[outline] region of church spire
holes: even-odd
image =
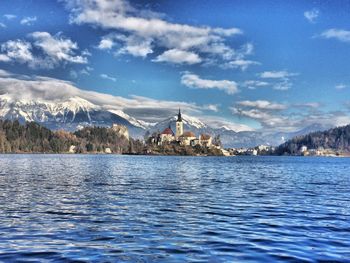
[[[179,107],[179,111],[177,120],[178,122],[182,122],[182,118],[180,109]]]
[[[181,113],[180,107],[179,110],[176,123],[176,132],[175,136],[176,140],[179,140],[179,138],[183,133],[183,125]]]

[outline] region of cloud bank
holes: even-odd
[[[0,69],[0,95],[9,96],[16,100],[24,100],[29,101],[33,100],[50,101],[55,101],[60,102],[65,101],[72,97],[78,97],[86,100],[102,108],[110,110],[122,110],[136,118],[150,122],[157,122],[165,119],[177,112],[179,107],[188,114],[192,114],[198,116],[202,116],[205,111],[217,111],[216,105],[199,105],[195,103],[189,102],[165,100],[159,100],[140,96],[132,95],[128,98],[79,89],[72,82],[51,78],[39,76],[31,76],[14,74]]]
[[[207,26],[194,26],[186,24],[173,23],[166,20],[163,15],[149,10],[139,9],[133,6],[129,1],[123,0],[65,0],[66,6],[71,13],[70,22],[77,24],[88,24],[113,31],[101,39],[98,48],[106,50],[116,49],[115,54],[128,54],[136,57],[140,57],[144,58],[153,53],[157,53],[162,50],[152,61],[179,64],[195,64],[200,63],[214,65],[225,65],[226,68],[240,68],[245,69],[251,65],[258,63],[244,58],[251,54],[254,46],[249,42],[241,47],[234,48],[227,44],[227,40],[234,36],[243,34],[242,30],[235,28],[218,28]]]

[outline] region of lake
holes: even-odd
[[[273,157],[173,157],[94,155],[0,155],[0,262],[19,261],[61,262],[78,261],[109,262],[218,262],[329,261],[350,262],[350,158]]]

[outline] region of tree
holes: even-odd
[[[221,148],[222,144],[221,140],[220,135],[216,135],[213,139],[213,142],[212,143],[217,146],[220,146]]]

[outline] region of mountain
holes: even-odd
[[[110,126],[114,123],[121,124],[127,126],[131,135],[136,135],[136,137],[143,133],[147,126],[146,123],[137,120],[121,111],[107,110],[95,105],[84,99],[77,97],[72,97],[66,100],[60,101],[28,100],[19,100],[12,96],[6,94],[4,95],[0,95],[0,118],[13,120],[18,119],[21,123],[33,121],[43,125],[50,129],[63,129],[71,131],[79,129],[86,126]]]
[[[283,143],[287,140],[296,136],[306,134],[310,132],[323,130],[331,127],[315,123],[300,130],[291,132],[275,132],[253,131],[243,131],[237,132],[224,126],[223,127],[215,128],[211,127],[200,120],[194,117],[182,114],[182,118],[184,123],[184,130],[193,131],[197,136],[203,133],[207,133],[213,136],[220,135],[221,141],[225,147],[254,147],[258,145],[270,145],[275,146],[279,145]],[[166,128],[170,126],[175,133],[175,126],[177,115],[171,117],[164,120],[149,128],[150,132],[162,132]]]
[[[114,123],[125,125],[128,129],[131,136],[135,138],[142,138],[147,131],[152,132],[160,132],[170,125],[174,132],[177,114],[155,124],[151,124],[135,118],[120,110],[105,109],[79,97],[72,97],[65,100],[57,101],[48,101],[37,99],[17,99],[15,95],[4,94],[0,96],[0,118],[13,120],[17,119],[22,123],[29,121],[34,121],[50,129],[55,130],[62,129],[72,131],[88,126],[110,126]],[[266,145],[279,145],[287,140],[296,136],[306,134],[313,131],[323,130],[331,127],[325,127],[319,124],[315,124],[295,132],[285,133],[279,132],[273,133],[269,133],[262,131],[245,131],[237,132],[226,127],[212,127],[197,118],[183,114],[184,130],[193,131],[197,136],[203,133],[207,133],[213,136],[220,135],[222,143],[226,147],[252,147],[263,144]]]
[[[189,130],[196,132],[194,133],[199,133],[209,128],[208,126],[198,119],[197,118],[188,116],[189,115],[182,114],[182,118],[184,126],[184,131]],[[177,119],[177,115],[175,115],[171,117],[157,123],[151,127],[150,126],[150,131],[153,132],[160,132],[162,131],[170,125],[174,132],[175,132],[175,124]]]
[[[335,152],[346,153],[350,153],[350,125],[345,126],[331,129],[324,131],[320,131],[314,132],[304,135],[295,137],[280,145],[276,150],[276,154],[287,154],[296,155],[300,154],[301,149],[304,145],[308,150],[312,149],[317,150],[322,149],[327,150],[327,149],[331,150]]]

